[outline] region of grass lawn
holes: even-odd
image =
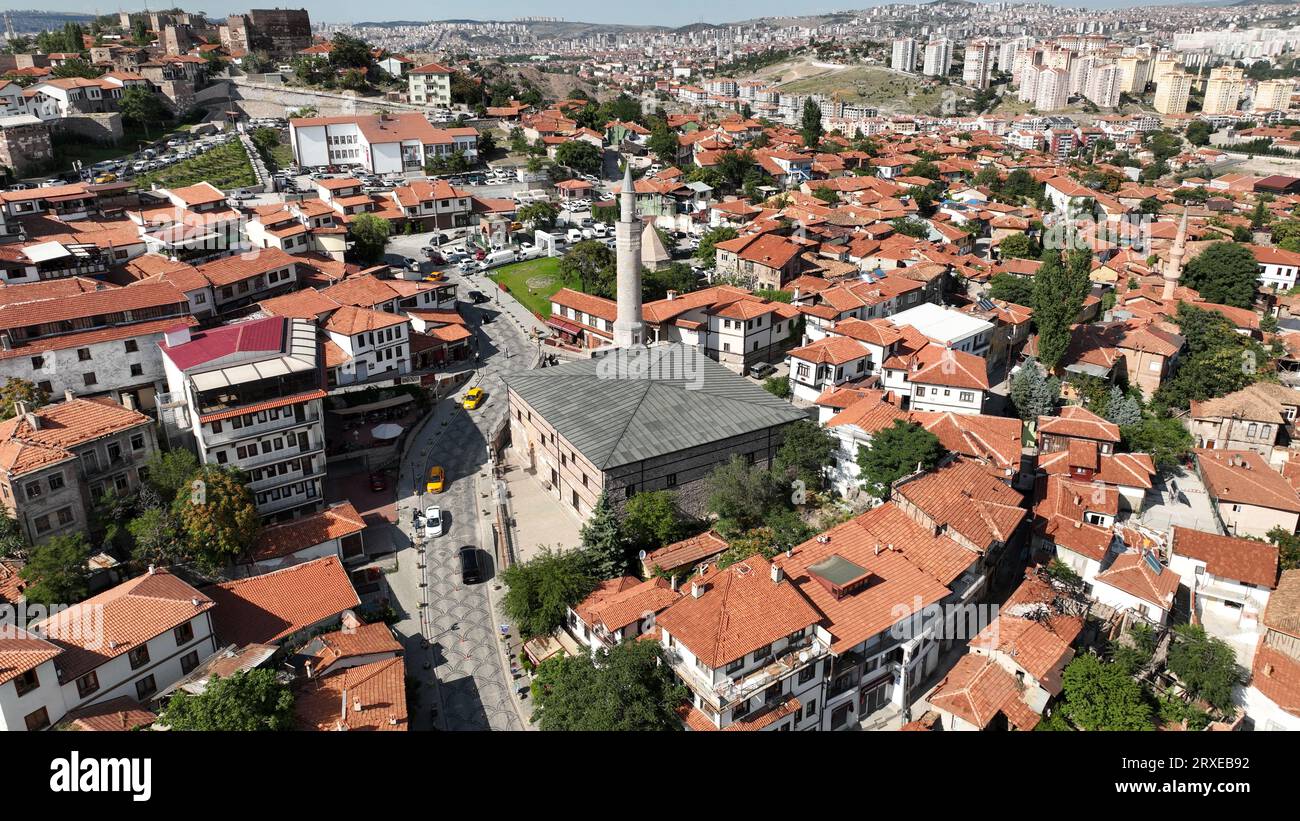
[[[560,270],[558,257],[544,257],[503,266],[488,274],[491,279],[505,286],[509,293],[528,310],[545,318],[550,317],[550,296],[564,286],[563,277]]]
[[[139,188],[148,189],[153,182],[165,188],[190,186],[206,180],[223,191],[255,185],[256,179],[250,162],[241,142],[233,140],[192,158],[136,178]]]

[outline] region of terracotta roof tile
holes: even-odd
[[[330,556],[257,576],[218,584],[205,589],[218,606],[213,620],[217,634],[224,644],[273,643],[318,623],[334,617],[361,603],[338,557]]]
[[[307,682],[297,694],[294,709],[299,728],[304,730],[409,731],[405,677],[405,664],[402,656],[342,670]],[[348,702],[346,713],[342,712],[345,695]]]

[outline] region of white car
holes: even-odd
[[[442,510],[437,506],[429,506],[424,510],[423,519],[424,537],[427,539],[441,537],[444,533]]]

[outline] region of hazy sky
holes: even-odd
[[[648,24],[678,26],[701,21],[716,23],[767,16],[797,15],[867,7],[881,3],[868,0],[843,0],[827,2],[812,0],[653,0],[635,3],[618,3],[607,0],[478,0],[472,3],[412,3],[407,0],[370,0],[362,4],[351,0],[253,0],[228,7],[201,0],[170,3],[187,8],[202,9],[215,16],[254,7],[307,7],[314,21],[337,22],[465,18],[507,20],[530,15],[556,16],[566,20],[603,23]],[[132,2],[117,4],[95,0],[45,0],[36,4],[26,0],[10,0],[5,6],[11,8],[42,8],[54,11],[95,12],[108,13],[138,7]],[[1152,4],[1153,0],[1077,0],[1057,4],[1098,8]],[[163,7],[168,0],[159,0],[155,7]]]

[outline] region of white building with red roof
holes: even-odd
[[[0,729],[37,731],[57,724],[67,713],[123,698],[136,705],[147,703],[154,695],[192,671],[216,650],[211,617],[214,600],[167,571],[151,569],[146,573],[63,610],[33,625],[30,632],[12,626],[0,634]]]
[[[1172,610],[1180,581],[1178,573],[1165,566],[1152,550],[1145,549],[1127,551],[1115,557],[1108,568],[1096,575],[1092,581],[1091,596],[1099,603],[1121,611],[1132,611],[1157,624],[1163,624]]]
[[[1247,714],[1256,731],[1300,731],[1300,570],[1292,569],[1283,572],[1262,618],[1264,632],[1254,656],[1249,684],[1244,688],[1243,699]]]
[[[322,402],[325,393],[316,326],[309,320],[271,316],[192,333],[188,326],[169,330],[161,346],[169,393],[163,420],[171,433],[192,438],[202,463],[236,468],[246,473],[259,511],[264,517],[289,518],[321,507],[326,460]]]
[[[1174,525],[1169,544],[1169,568],[1178,574],[1191,594],[1191,607],[1209,632],[1220,626],[1231,625],[1233,633],[1254,632],[1277,584],[1279,565],[1279,547],[1266,542],[1220,535]]]
[[[390,174],[423,169],[427,161],[461,152],[471,163],[477,159],[477,131],[472,128],[436,128],[421,113],[406,113],[300,118],[289,120],[290,142],[296,162],[305,168],[344,164],[358,164],[371,173]]]
[[[412,104],[446,108],[451,106],[450,82],[453,71],[448,67],[435,63],[430,63],[410,69],[407,73],[408,83],[408,97]]]

